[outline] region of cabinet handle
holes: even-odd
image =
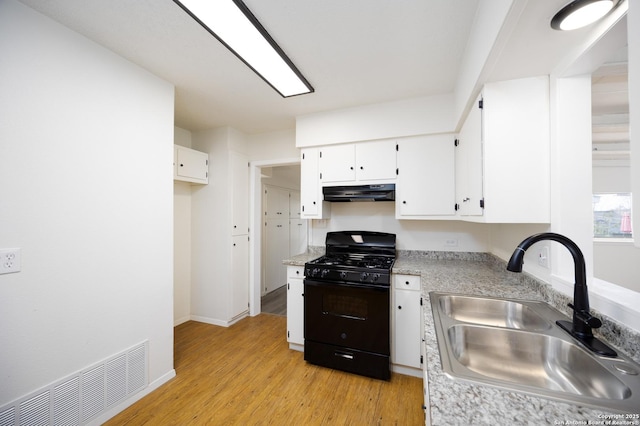
[[[363,170],[364,169],[363,166],[360,166],[360,170]]]
[[[354,170],[354,167],[352,166],[351,165],[350,170]]]
[[[398,309],[402,309],[402,305],[401,307],[399,304]]]
[[[410,284],[409,281],[406,281],[405,284],[408,285]]]
[[[180,163],[180,167],[183,167],[185,165],[181,164]]]
[[[402,201],[403,204],[407,204],[407,202],[406,201]]]
[[[313,204],[316,205],[316,203],[317,202],[313,201]]]
[[[301,271],[296,271],[296,274],[299,274],[300,272]]]
[[[470,198],[466,197],[468,198],[464,198],[463,201],[463,202],[467,202],[470,201]]]

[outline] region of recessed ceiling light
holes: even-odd
[[[314,92],[313,88],[247,7],[241,0],[173,0],[185,11],[271,86],[284,97],[299,95]]]
[[[620,0],[575,0],[563,7],[553,18],[551,22],[551,28],[558,30],[571,30],[580,28],[588,25],[600,19],[609,13],[617,4]]]

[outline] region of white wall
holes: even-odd
[[[628,54],[629,98],[629,134],[631,154],[630,164],[631,184],[632,191],[635,195],[632,200],[633,204],[632,209],[632,222],[634,224],[634,233],[638,233],[640,226],[640,196],[640,38],[637,36],[640,32],[640,5],[636,2],[628,2],[627,25]],[[640,238],[634,238],[635,247],[640,250]]]
[[[479,1],[475,17],[456,82],[454,97],[454,115],[455,129],[461,127],[465,117],[486,79],[486,75],[492,70],[493,61],[500,50],[495,45],[506,19],[512,8],[513,0],[494,0],[489,2],[485,1]]]
[[[149,379],[153,387],[173,376],[172,254],[172,214],[173,86],[14,0],[0,1],[0,162],[0,247],[20,247],[22,251],[22,272],[0,276],[0,406],[124,350],[144,340],[149,339]]]
[[[178,325],[190,319],[191,279],[191,182],[174,181],[174,300],[174,325]],[[191,131],[174,127],[174,143],[183,146],[190,148],[192,143]]]
[[[632,242],[594,242],[594,277],[626,288],[634,291],[640,293],[640,250],[634,246]]]
[[[631,180],[630,167],[626,166],[611,167],[609,166],[593,166],[593,193],[602,193],[631,192]]]
[[[594,276],[602,280],[619,285],[640,293],[640,251],[631,241],[625,242],[595,241],[593,259],[594,265]],[[631,179],[630,166],[609,166],[593,166],[593,193],[631,192]],[[621,264],[627,266],[621,268]]]
[[[248,147],[248,155],[250,161],[256,161],[279,160],[289,158],[298,158],[300,154],[296,146],[296,133],[295,129],[290,129],[286,130],[257,134],[246,135]]]
[[[296,147],[303,147],[399,137],[424,134],[448,133],[454,131],[453,112],[453,93],[435,96],[416,98],[393,102],[375,104],[311,114],[296,117]]]
[[[296,164],[297,165],[266,167],[262,168],[262,179],[261,177],[262,184],[270,185],[288,189],[291,189],[299,191],[300,189],[301,178],[300,173],[300,165]]]
[[[395,220],[395,202],[359,202],[355,203],[331,203],[331,218],[327,220],[312,220],[312,239],[309,245],[324,246],[327,231],[360,230],[387,232],[396,234],[397,250],[422,250],[476,252],[486,252],[489,248],[489,229],[488,225],[454,221]],[[457,247],[451,247],[446,244],[447,240],[457,240]]]

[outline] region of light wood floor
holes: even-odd
[[[372,379],[307,364],[301,352],[289,350],[286,340],[286,318],[267,314],[247,318],[228,328],[189,321],[175,328],[175,365],[177,376],[109,421],[106,425],[319,425],[424,425],[422,381],[417,378],[394,374],[389,382]]]

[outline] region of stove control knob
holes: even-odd
[[[360,274],[360,280],[362,281],[366,281],[368,279],[369,275],[368,273],[364,272]]]
[[[312,278],[313,277],[316,277],[320,271],[319,268],[314,268],[311,273]]]
[[[376,273],[374,275],[373,273],[372,280],[373,282],[374,280],[374,282],[378,280],[380,278],[380,274]]]
[[[328,270],[330,269],[323,269],[321,272],[321,277],[324,278],[328,275],[330,271]]]
[[[348,274],[347,273],[346,271],[341,271],[340,274],[340,278],[344,280],[345,279],[346,279]]]

